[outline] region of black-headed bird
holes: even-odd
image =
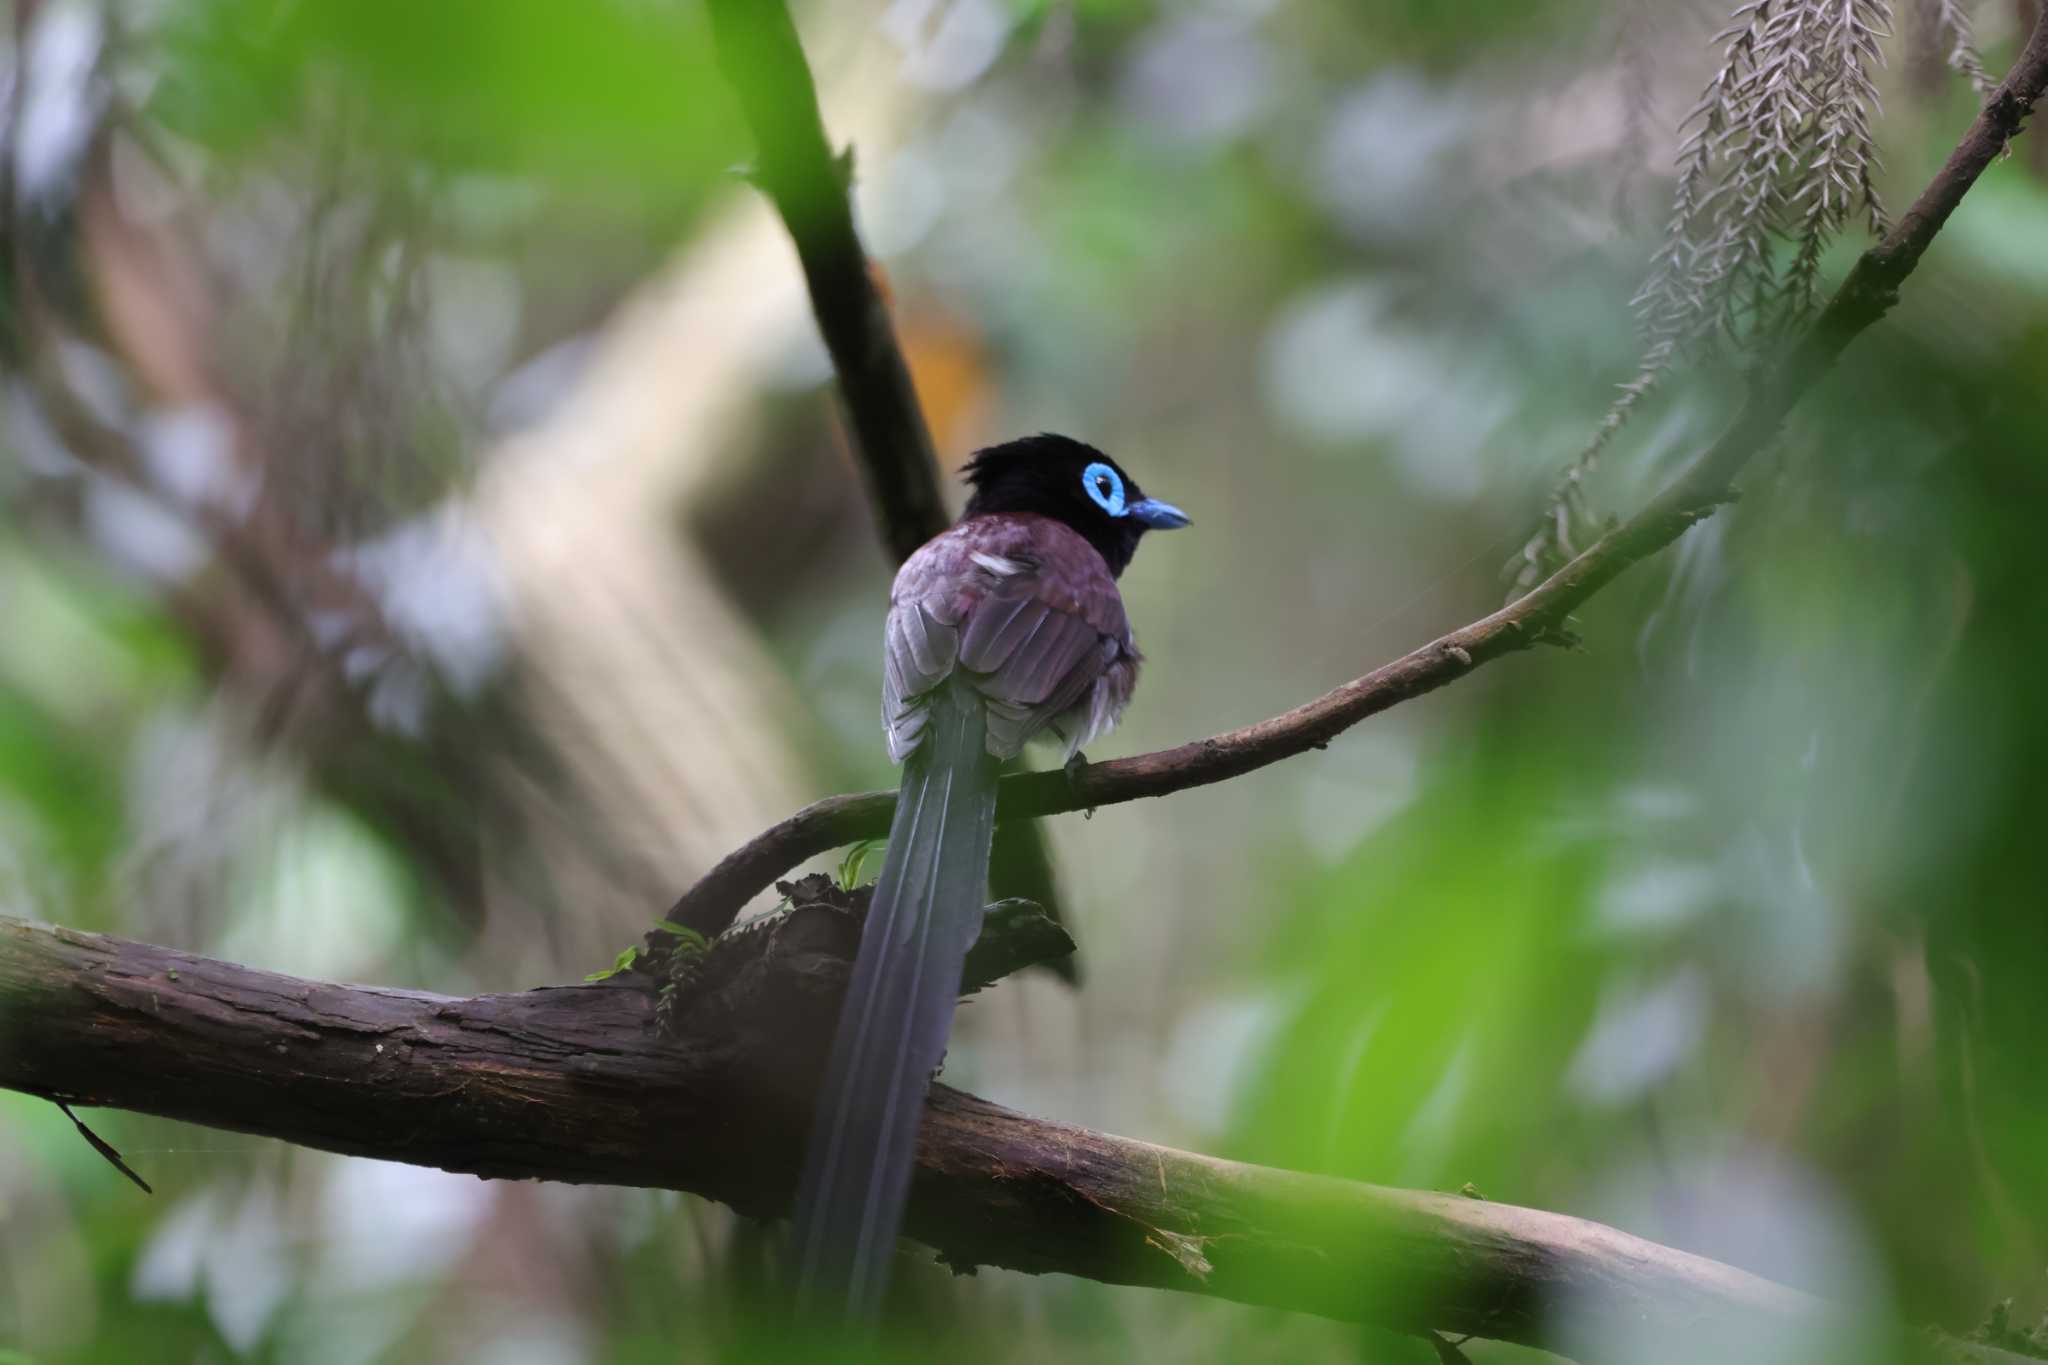
[[[826,1071],[797,1195],[793,1247],[799,1300],[809,1310],[864,1321],[879,1307],[910,1181],[916,1136],[929,1082],[946,1049],[964,958],[981,929],[1000,764],[1042,732],[1064,741],[1068,760],[1115,724],[1133,692],[1141,660],[1116,582],[1146,531],[1190,524],[1177,508],[1148,497],[1112,459],[1083,442],[1047,433],[981,450],[965,468],[974,490],[961,520],[905,560],[894,581],[885,631],[882,719],[890,757],[905,766],[892,826]]]

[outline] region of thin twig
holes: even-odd
[[[128,1165],[117,1149],[103,1139],[82,1121],[64,1101],[52,1097],[51,1101],[72,1123],[89,1145],[146,1194],[153,1194],[153,1187]]]
[[[1447,684],[1496,657],[1562,638],[1568,616],[1621,572],[1662,549],[1729,498],[1731,481],[1749,459],[1768,443],[1798,399],[1828,370],[1851,340],[1883,316],[1945,222],[1986,167],[2000,155],[2048,84],[2048,19],[2044,19],[1946,163],[1882,241],[1864,253],[1822,313],[1777,364],[1761,369],[1742,410],[1720,438],[1640,511],[1511,604],[1301,706],[1256,724],[1166,750],[1060,771],[1007,776],[1001,783],[998,818],[1033,817],[1114,804],[1227,780],[1315,748],[1368,717]],[[806,807],[731,853],[676,902],[669,917],[711,936],[728,927],[745,903],[802,860],[855,840],[886,833],[896,795],[875,792],[829,798]]]

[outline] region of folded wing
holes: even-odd
[[[1074,719],[1060,728],[1072,748],[1112,724],[1133,682],[1137,655],[1114,581],[1092,547],[1061,525],[1041,519],[1006,518],[964,523],[922,549],[899,573],[886,626],[883,715],[891,758],[900,762],[919,746],[928,720],[927,694],[957,667],[988,703],[987,749],[997,757],[1010,758],[1033,736],[1073,711]]]

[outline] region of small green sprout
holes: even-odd
[[[619,953],[610,968],[591,973],[584,977],[585,982],[597,982],[614,976],[633,967],[640,957],[643,951],[640,945],[634,945]]]
[[[655,932],[668,935],[676,940],[671,952],[673,956],[688,959],[703,956],[709,950],[709,940],[700,932],[692,928],[664,920],[654,922],[652,927]]]
[[[844,891],[852,891],[861,884],[862,875],[868,859],[886,848],[886,839],[872,838],[859,841],[850,847],[841,862],[837,878],[840,889]]]

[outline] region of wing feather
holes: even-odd
[[[902,614],[904,626],[903,632],[924,684],[916,690],[923,691],[934,685],[950,671],[957,646],[957,632],[930,619],[922,605],[913,603]]]
[[[1086,622],[1048,608],[1043,611],[1040,634],[1031,649],[1018,649],[983,689],[1009,700],[1036,706],[1045,703],[1065,679],[1094,652],[1100,638]]]
[[[961,634],[960,662],[974,672],[991,672],[1008,657],[1019,636],[1029,629],[1040,605],[1025,583],[1023,592],[986,597],[974,607],[965,621]]]
[[[900,761],[917,748],[925,733],[926,695],[958,667],[988,703],[987,748],[999,757],[1013,756],[1034,735],[1055,723],[1071,749],[1111,724],[1129,693],[1128,680],[1100,687],[1110,670],[1134,671],[1137,657],[1115,582],[1094,550],[1067,528],[1039,517],[967,521],[929,543],[899,570],[885,632],[883,720],[892,758]]]

